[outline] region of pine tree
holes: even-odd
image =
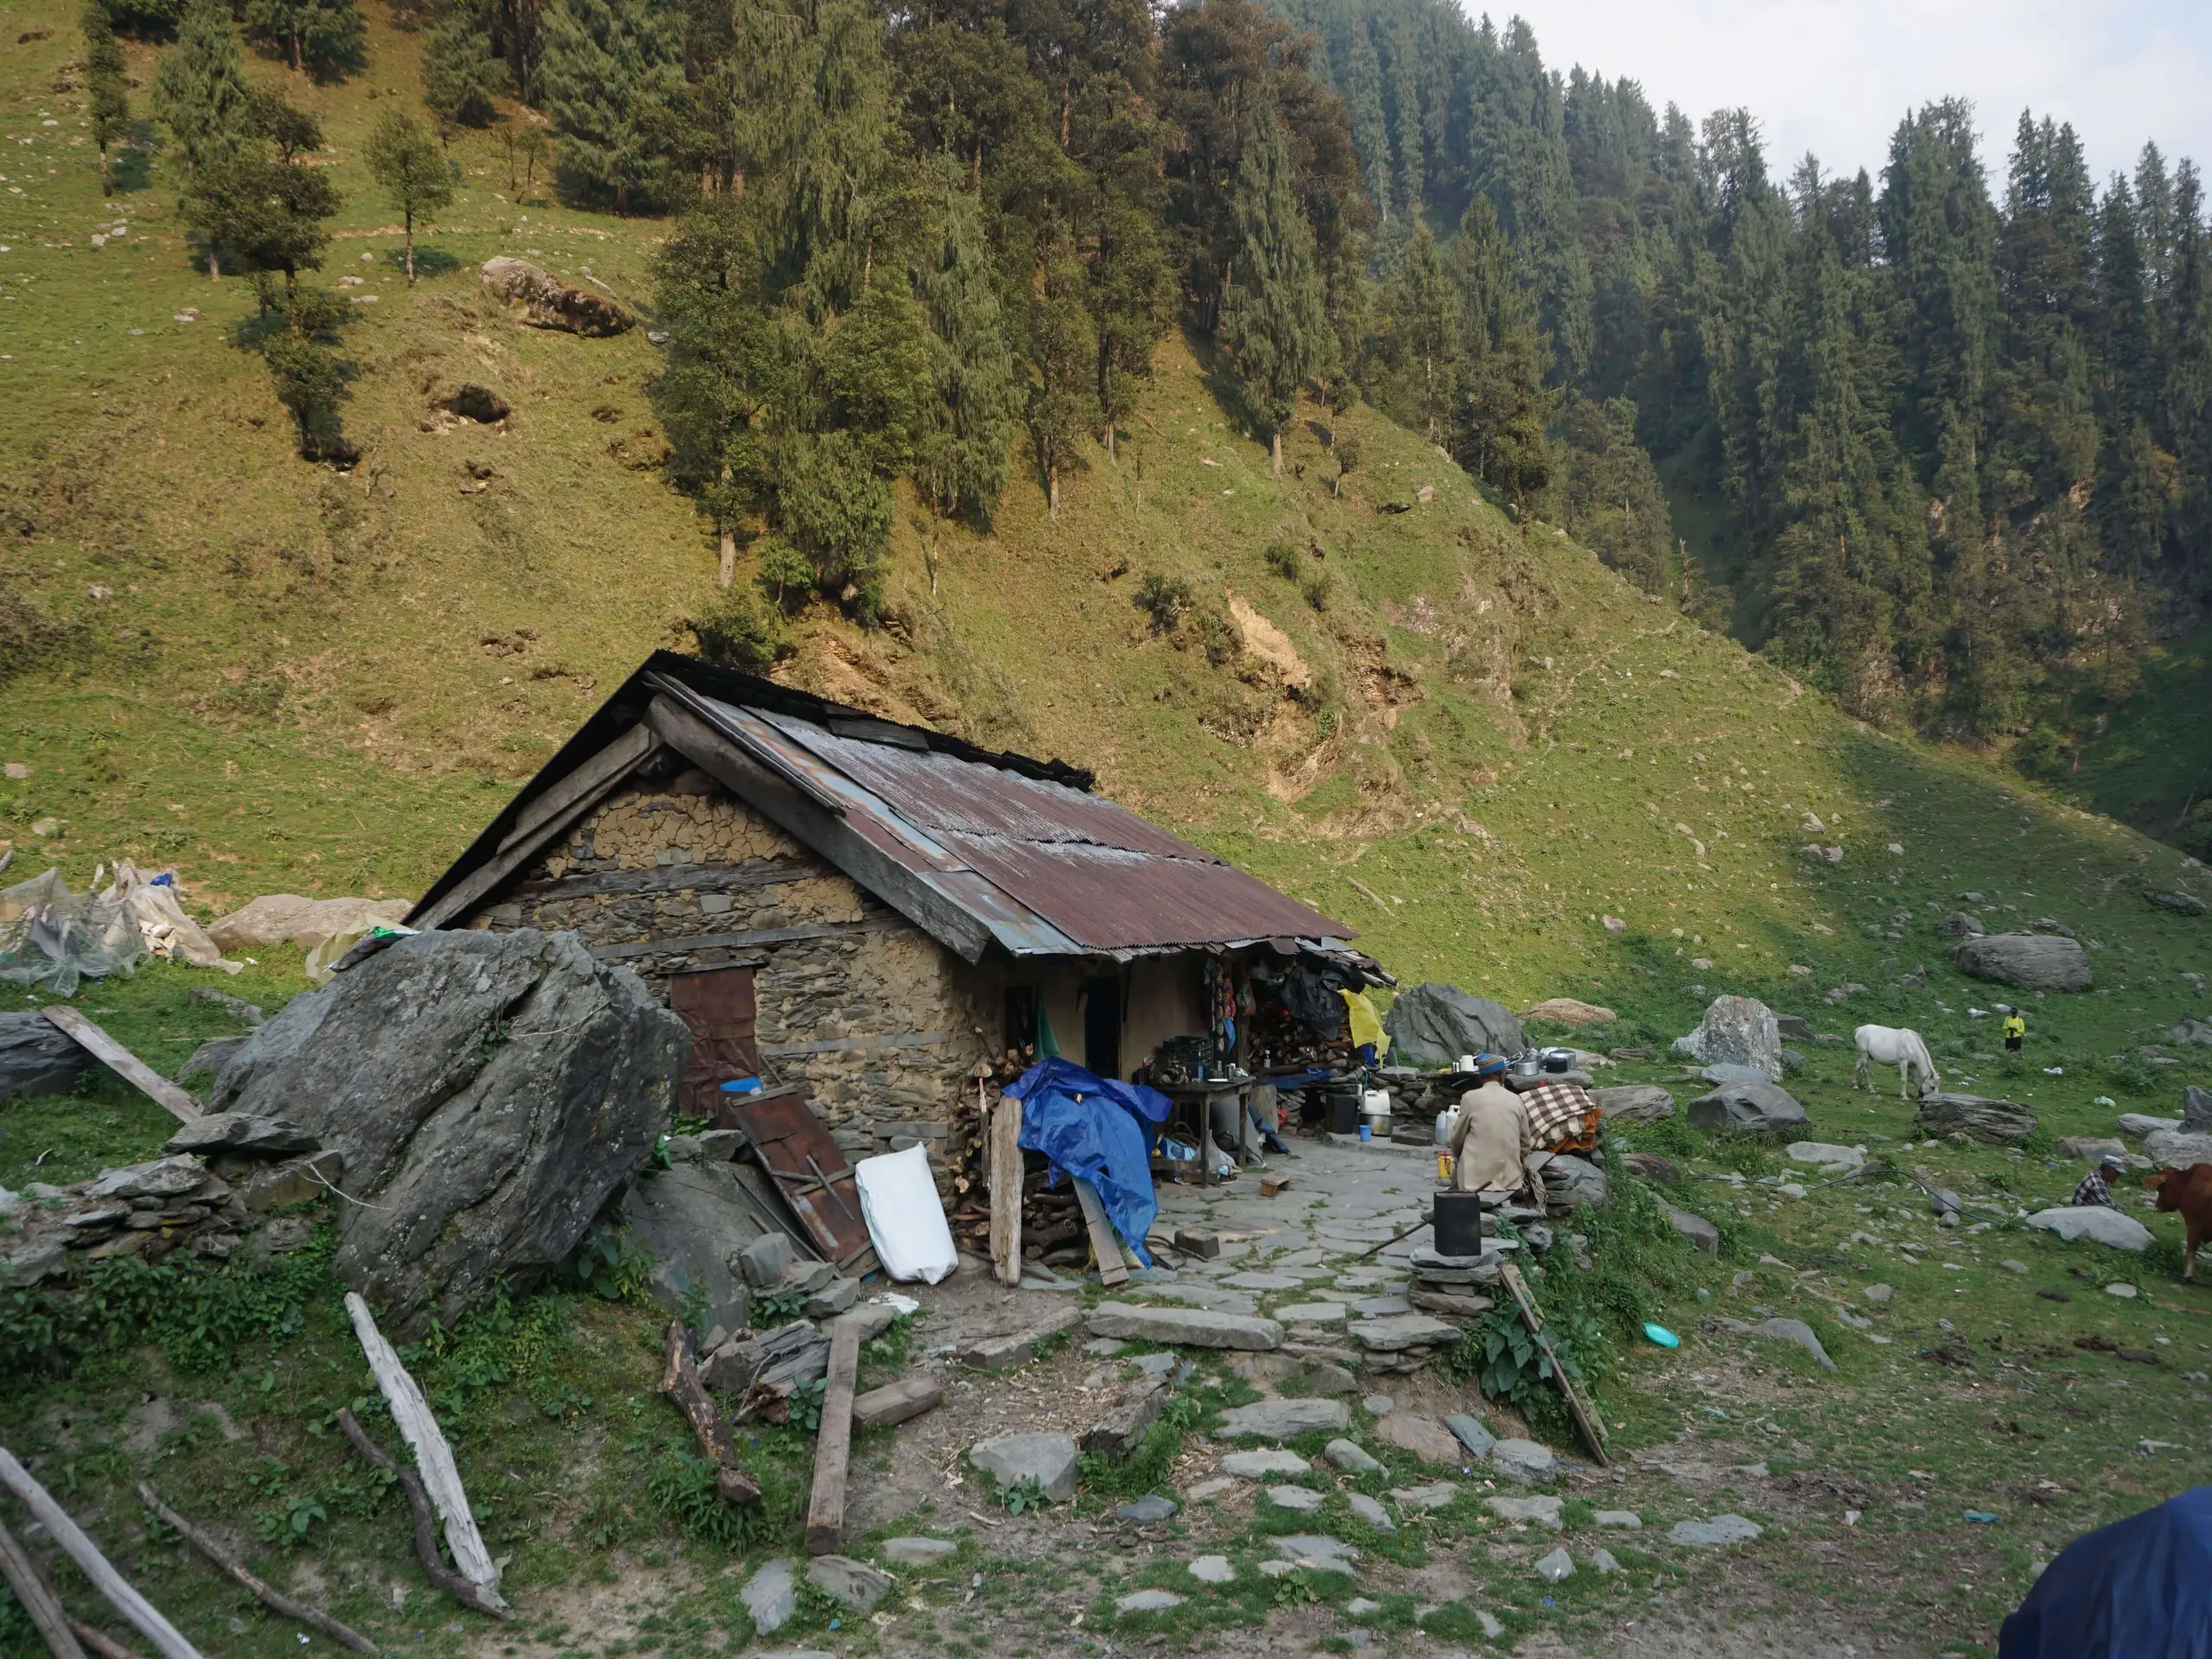
[[[227,6],[222,0],[194,0],[181,22],[176,42],[159,57],[153,92],[156,112],[177,143],[185,171],[189,172],[234,149],[247,129],[250,103],[242,57]]]
[[[1096,427],[1100,417],[1096,394],[1096,332],[1086,304],[1088,278],[1065,226],[1053,226],[1040,243],[1031,315],[1031,360],[1035,377],[1030,397],[1030,427],[1052,518],[1059,518],[1061,478],[1081,466],[1082,442]]]
[[[618,214],[627,214],[634,200],[665,198],[674,181],[669,145],[684,92],[678,14],[670,0],[558,0],[545,17],[545,51],[539,74],[544,107],[561,138],[562,168],[581,188],[606,193]]]
[[[1400,213],[1408,222],[1421,215],[1426,199],[1426,143],[1421,112],[1418,77],[1410,28],[1401,28],[1389,35],[1387,71],[1388,117],[1395,163],[1395,193]]]
[[[914,476],[918,486],[944,512],[962,511],[987,526],[1004,489],[1013,429],[1014,363],[1007,345],[980,205],[961,187],[956,164],[948,158],[939,233],[925,249],[915,272],[915,292],[928,315],[931,350],[930,378],[936,402],[918,446]]]
[[[1281,472],[1282,434],[1291,420],[1293,398],[1300,384],[1321,364],[1327,327],[1322,287],[1314,263],[1313,234],[1294,194],[1290,159],[1270,98],[1255,99],[1232,199],[1237,242],[1223,302],[1221,333],[1253,413],[1268,431],[1274,472]]]
[[[108,153],[111,146],[123,143],[130,135],[130,110],[125,80],[126,63],[103,0],[94,0],[82,13],[80,28],[86,41],[85,71],[92,139],[99,149],[103,197],[114,194]]]
[[[1351,119],[1353,136],[1362,159],[1369,197],[1386,229],[1389,226],[1392,200],[1390,143],[1383,103],[1382,73],[1365,13],[1354,13],[1345,31],[1348,37],[1341,86]]]
[[[473,4],[451,4],[425,34],[422,62],[423,102],[443,130],[458,126],[486,127],[499,118],[495,99],[511,91],[513,78],[508,63],[493,53],[491,35],[477,17]]]
[[[1154,218],[1131,191],[1115,184],[1105,190],[1094,220],[1094,251],[1090,265],[1088,302],[1096,324],[1098,345],[1096,390],[1109,460],[1116,454],[1117,425],[1132,418],[1142,391],[1152,383],[1154,353],[1166,327],[1171,274],[1165,245]]]
[[[328,79],[360,67],[365,60],[365,24],[355,0],[246,0],[243,17],[248,36],[276,47],[296,73],[311,72],[319,79]]]
[[[449,165],[435,142],[402,110],[386,109],[380,116],[368,142],[365,156],[372,175],[403,217],[405,239],[405,272],[410,287],[415,284],[414,228],[416,217],[435,213],[452,200],[453,188]]]
[[[1396,368],[1410,383],[1410,406],[1430,443],[1436,443],[1457,404],[1462,353],[1454,297],[1445,276],[1433,238],[1425,221],[1418,221],[1408,244],[1402,274],[1390,287],[1384,306]]]

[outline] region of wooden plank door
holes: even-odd
[[[799,1094],[741,1100],[728,1110],[735,1126],[745,1134],[757,1161],[769,1173],[781,1195],[825,1258],[850,1275],[864,1273],[876,1265],[855,1179],[844,1156]]]
[[[678,1110],[683,1116],[706,1119],[717,1127],[732,1127],[720,1088],[724,1082],[758,1075],[754,970],[750,967],[733,967],[677,975],[670,980],[669,1005],[692,1031],[694,1044],[690,1065],[680,1088]]]

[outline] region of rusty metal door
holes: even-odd
[[[812,1112],[801,1093],[741,1100],[728,1110],[734,1126],[746,1135],[754,1158],[770,1174],[781,1195],[823,1256],[849,1275],[870,1271],[876,1264],[855,1179],[842,1154]]]
[[[669,1005],[693,1032],[694,1046],[690,1065],[680,1088],[678,1110],[683,1116],[707,1120],[716,1127],[731,1127],[719,1087],[725,1082],[758,1075],[754,970],[750,967],[732,967],[674,976],[670,982]]]

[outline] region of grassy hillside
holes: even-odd
[[[2145,657],[2141,689],[2084,746],[2080,765],[2065,783],[2086,802],[2154,836],[2172,840],[2185,812],[2212,793],[2212,630],[2207,630]]]

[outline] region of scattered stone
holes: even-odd
[[[1785,1147],[1785,1154],[1791,1161],[1815,1166],[1825,1171],[1855,1171],[1864,1166],[1865,1154],[1853,1147],[1815,1141],[1796,1141]]]
[[[1702,1548],[1717,1548],[1753,1541],[1762,1535],[1763,1529],[1743,1516],[1726,1513],[1710,1519],[1685,1521],[1676,1523],[1669,1533],[1669,1541],[1675,1544]]]
[[[1264,1576],[1270,1579],[1287,1578],[1300,1570],[1300,1563],[1281,1560],[1269,1560],[1258,1564],[1258,1571]]]
[[[1774,1013],[1756,999],[1725,995],[1713,1000],[1696,1030],[1675,1042],[1674,1051],[1706,1065],[1728,1065],[1749,1067],[1768,1083],[1778,1082],[1783,1075],[1778,1025]]]
[[[969,1462],[995,1478],[1001,1490],[1011,1488],[1028,1478],[1035,1478],[1049,1500],[1064,1503],[1073,1497],[1077,1490],[1078,1451],[1075,1442],[1065,1435],[1046,1433],[1027,1433],[998,1436],[979,1442],[969,1450]]]
[[[1436,1511],[1448,1506],[1457,1497],[1459,1489],[1446,1484],[1433,1484],[1414,1487],[1389,1489],[1389,1497],[1402,1507]]]
[[[1316,1569],[1351,1573],[1351,1561],[1358,1559],[1358,1550],[1325,1535],[1290,1535],[1275,1539],[1275,1548],[1283,1557],[1295,1564]]]
[[[1535,1562],[1535,1570],[1539,1575],[1552,1582],[1559,1582],[1572,1575],[1574,1570],[1573,1560],[1567,1550],[1560,1546]]]
[[[2137,1287],[2131,1283],[2115,1282],[2106,1285],[2104,1288],[2106,1294],[2114,1297],[2127,1300],[2134,1300],[2139,1294]]]
[[[931,1567],[956,1553],[960,1546],[954,1541],[920,1536],[903,1536],[888,1540],[880,1546],[878,1552],[883,1558],[899,1565],[912,1567]]]
[[[787,1557],[767,1560],[752,1577],[740,1592],[758,1635],[769,1636],[788,1621],[797,1611],[797,1579],[794,1561]]]
[[[1125,1351],[1129,1344],[1117,1338],[1102,1338],[1092,1339],[1083,1345],[1081,1351],[1085,1355],[1096,1357],[1113,1357]]]
[[[83,1197],[93,1200],[177,1198],[200,1190],[210,1178],[199,1158],[180,1154],[146,1163],[104,1171],[83,1189]]]
[[[1377,1530],[1388,1534],[1395,1534],[1396,1530],[1395,1522],[1381,1503],[1369,1495],[1356,1491],[1345,1493],[1347,1505],[1357,1517]]]
[[[1402,1294],[1358,1299],[1349,1305],[1351,1312],[1364,1319],[1386,1318],[1411,1312],[1411,1304]]]
[[[1675,1166],[1662,1154],[1643,1151],[1630,1151],[1622,1155],[1623,1166],[1630,1173],[1646,1181],[1662,1185],[1675,1185],[1681,1179]]]
[[[2101,1205],[2055,1207],[2028,1217],[2025,1225],[2054,1233],[2069,1243],[2086,1237],[2111,1248],[2139,1252],[2147,1249],[2154,1238],[2147,1227],[2135,1218]]]
[[[1572,1154],[1554,1154],[1542,1165],[1540,1173],[1548,1209],[1555,1213],[1584,1206],[1602,1207],[1609,1200],[1609,1183],[1605,1171],[1589,1160]]]
[[[1294,1304],[1281,1306],[1274,1310],[1274,1317],[1285,1325],[1313,1324],[1343,1324],[1348,1315],[1344,1304],[1327,1302]]]
[[[2212,1161],[2212,1133],[2193,1132],[2183,1129],[2153,1131],[2143,1139],[2142,1154],[2161,1167],[2183,1167]]]
[[[672,1314],[702,1299],[709,1319],[728,1330],[743,1330],[750,1324],[751,1300],[741,1272],[732,1272],[733,1260],[741,1262],[744,1252],[771,1236],[788,1251],[789,1244],[780,1231],[764,1235],[743,1192],[733,1163],[694,1161],[672,1164],[652,1180],[633,1182],[624,1196],[621,1212],[633,1239],[653,1256],[654,1268],[648,1289],[656,1304]]]
[[[1180,1362],[1178,1357],[1171,1353],[1156,1353],[1140,1357],[1133,1362],[1134,1368],[1139,1374],[1147,1376],[1162,1376],[1173,1371]]]
[[[1280,1485],[1267,1489],[1266,1497],[1269,1502],[1278,1507],[1303,1514],[1317,1513],[1325,1502],[1324,1495],[1306,1487]]]
[[[1222,1254],[1221,1240],[1214,1232],[1202,1229],[1178,1226],[1172,1236],[1172,1244],[1177,1251],[1196,1258],[1208,1260],[1217,1258]]]
[[[2027,1264],[2014,1259],[2006,1259],[2000,1262],[1999,1265],[2002,1269],[2024,1276],[2029,1274],[2030,1269]]]
[[[1232,1452],[1222,1459],[1221,1467],[1225,1473],[1249,1479],[1260,1479],[1279,1475],[1302,1475],[1310,1471],[1311,1465],[1296,1453],[1281,1449]]]
[[[0,1012],[0,1100],[65,1093],[72,1090],[79,1077],[96,1064],[87,1052],[38,1012]]]
[[[1816,1335],[1805,1322],[1793,1319],[1773,1318],[1751,1326],[1751,1333],[1793,1343],[1805,1349],[1824,1369],[1836,1369]]]
[[[1457,1414],[1443,1418],[1443,1425],[1460,1444],[1469,1456],[1478,1461],[1486,1459],[1497,1443],[1496,1438],[1479,1420],[1469,1414]]]
[[[1890,1305],[1894,1294],[1894,1287],[1885,1282],[1878,1282],[1866,1287],[1863,1293],[1865,1299],[1871,1304],[1883,1308]]]
[[[2212,1023],[2191,1018],[2185,1018],[2167,1033],[2170,1041],[2180,1045],[2199,1045],[2212,1046]]]
[[[1306,1281],[1299,1275],[1257,1271],[1247,1271],[1229,1275],[1221,1281],[1224,1285],[1241,1289],[1264,1292],[1277,1292],[1300,1289]]]
[[[2191,916],[2202,916],[2207,913],[2208,906],[2206,901],[2191,894],[2179,892],[2146,892],[2145,895],[2147,901],[2153,906]]]
[[[1239,1484],[1236,1479],[1225,1477],[1215,1477],[1198,1482],[1185,1490],[1184,1496],[1186,1502],[1204,1502],[1236,1489]]]
[[[1160,1589],[1145,1589],[1130,1592],[1117,1599],[1115,1604],[1116,1612],[1124,1615],[1164,1612],[1182,1605],[1182,1598],[1170,1592]]]
[[[2074,1136],[2059,1138],[2053,1146],[2056,1154],[2062,1158],[2083,1160],[2094,1162],[2100,1161],[2106,1156],[2126,1156],[2126,1150],[2124,1141],[2116,1137]]]
[[[1712,1132],[1781,1135],[1806,1127],[1810,1122],[1802,1104],[1778,1085],[1770,1083],[1741,1083],[1725,1085],[1692,1101],[1686,1110],[1692,1126]]]
[[[1351,1412],[1341,1400],[1312,1399],[1269,1399],[1233,1408],[1222,1415],[1222,1435],[1229,1439],[1255,1437],[1279,1440],[1313,1431],[1343,1431],[1351,1426]]]
[[[1415,1347],[1431,1347],[1456,1342],[1461,1332],[1457,1325],[1425,1313],[1408,1313],[1355,1322],[1351,1328],[1354,1338],[1370,1353],[1395,1353]]]
[[[1413,1454],[1423,1462],[1446,1465],[1456,1465],[1461,1460],[1462,1448],[1453,1433],[1433,1419],[1395,1412],[1382,1419],[1374,1428],[1375,1438]]]
[[[1362,1408],[1372,1416],[1382,1417],[1395,1408],[1395,1400],[1387,1394],[1375,1393],[1364,1396],[1361,1402]]]
[[[2045,991],[2084,991],[2093,987],[2094,977],[2088,953],[2078,941],[2063,935],[2031,932],[2007,932],[1966,938],[1953,950],[1954,966],[1969,977]]]
[[[1201,1582],[1211,1585],[1225,1585],[1235,1581],[1236,1573],[1227,1557],[1218,1554],[1207,1554],[1195,1559],[1189,1563],[1188,1571]]]
[[[1143,1497],[1119,1506],[1114,1511],[1116,1517],[1126,1524],[1141,1527],[1156,1524],[1171,1518],[1179,1511],[1179,1506],[1173,1501],[1156,1494],[1149,1494]]]
[[[1653,1122],[1675,1115],[1675,1103],[1671,1092],[1653,1084],[1629,1084],[1592,1090],[1592,1097],[1608,1122]]]
[[[1599,1528],[1618,1529],[1640,1530],[1643,1525],[1637,1512],[1618,1510],[1602,1510],[1595,1512],[1592,1517],[1593,1523]]]
[[[840,1277],[832,1279],[828,1286],[808,1297],[803,1310],[808,1317],[817,1320],[832,1319],[850,1308],[857,1301],[859,1281]]]
[[[1592,1567],[1602,1575],[1610,1575],[1621,1570],[1620,1564],[1609,1550],[1600,1548],[1590,1554],[1588,1559]]]
[[[1325,1455],[1330,1463],[1342,1471],[1357,1475],[1380,1473],[1385,1466],[1352,1440],[1340,1438],[1330,1441],[1325,1450]]]
[[[2184,1086],[2181,1131],[2185,1134],[2201,1135],[2212,1132],[2212,1090],[2193,1084]],[[2204,1027],[2209,1033],[2212,1027]]]
[[[1099,1303],[1088,1315],[1088,1327],[1095,1336],[1261,1352],[1280,1348],[1283,1340],[1283,1326],[1275,1319],[1213,1313],[1198,1309],[1152,1307],[1112,1301]]]
[[[2178,1118],[2164,1118],[2139,1114],[2120,1114],[2115,1121],[2123,1135],[2141,1139],[2160,1130],[2179,1130],[2182,1127],[2182,1120]]]
[[[1961,911],[1951,912],[1943,917],[1938,925],[1942,931],[1961,938],[1978,938],[1986,934],[1986,925],[1972,913]]]
[[[790,1238],[779,1230],[763,1234],[740,1251],[740,1266],[746,1279],[753,1287],[765,1291],[775,1289],[795,1262],[794,1247]]]
[[[1518,1017],[1523,1020],[1540,1020],[1572,1028],[1613,1023],[1618,1016],[1612,1009],[1588,1003],[1572,997],[1560,996],[1548,999],[1522,1012]]]
[[[1661,1209],[1669,1225],[1694,1248],[1716,1258],[1719,1252],[1719,1234],[1716,1224],[1704,1217],[1680,1209],[1662,1200]]]
[[[1345,1612],[1353,1617],[1361,1617],[1380,1610],[1382,1605],[1366,1597],[1354,1597],[1345,1604]]]
[[[569,332],[592,339],[619,335],[634,326],[634,318],[613,302],[560,281],[540,267],[521,259],[500,255],[485,262],[480,272],[484,287],[493,298],[511,308],[521,308],[526,321],[535,326]]]
[[[975,1340],[961,1349],[957,1357],[962,1365],[973,1370],[993,1370],[1007,1369],[1031,1363],[1041,1345],[1075,1326],[1084,1317],[1079,1305],[1068,1302],[1055,1308],[1042,1319],[1020,1330]]]
[[[2009,1102],[1945,1091],[1923,1098],[1914,1118],[1914,1128],[1923,1134],[1942,1136],[1961,1132],[1988,1145],[2015,1145],[2036,1131],[2037,1121],[2031,1109]]]
[[[1490,1451],[1489,1462],[1496,1471],[1521,1485],[1549,1477],[1555,1468],[1555,1459],[1548,1448],[1539,1443],[1516,1437],[1497,1440]]]
[[[1562,1511],[1564,1500],[1557,1497],[1547,1496],[1523,1497],[1494,1496],[1484,1498],[1485,1506],[1503,1519],[1517,1523],[1539,1525],[1556,1531],[1563,1527]]]

